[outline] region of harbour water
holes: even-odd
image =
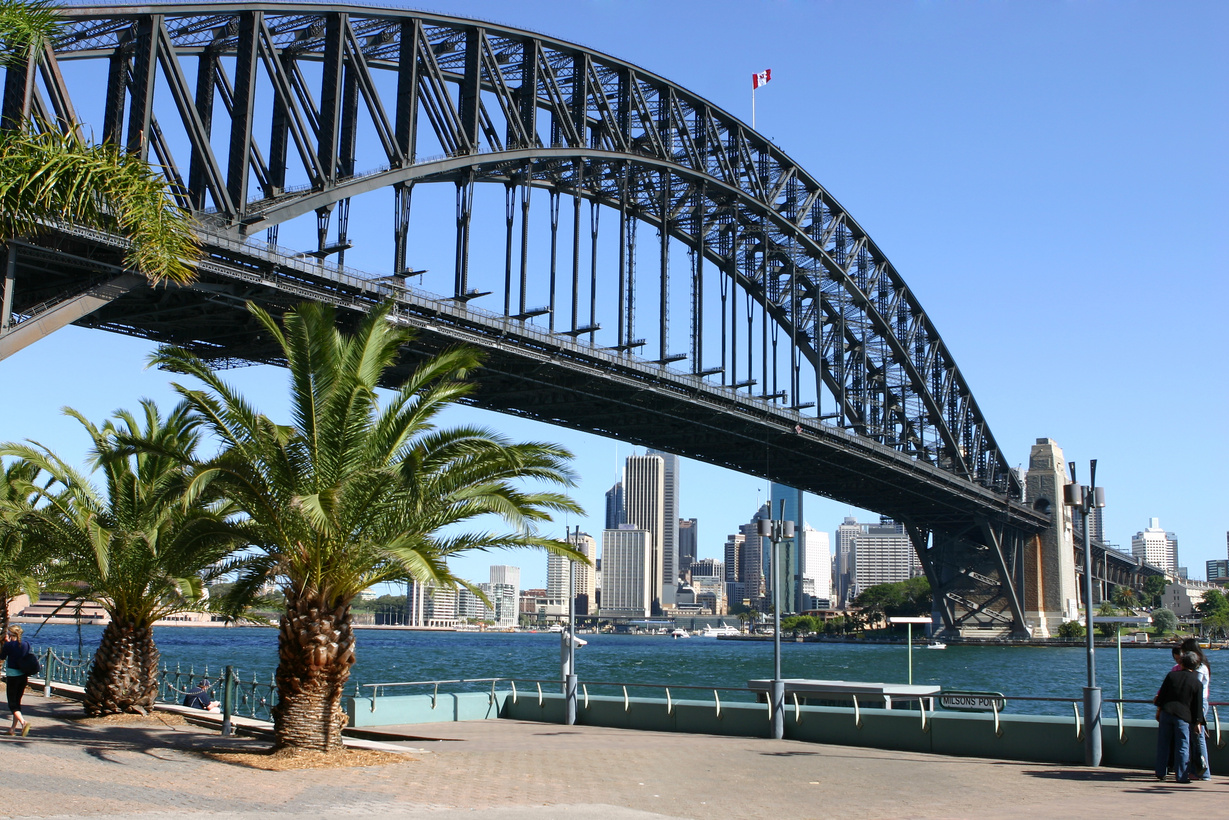
[[[560,635],[547,633],[447,632],[359,629],[352,684],[490,677],[559,680]],[[596,682],[742,687],[749,679],[771,677],[772,643],[656,636],[584,635],[589,644],[576,650],[577,675],[597,695]],[[1086,675],[1084,647],[951,646],[941,651],[914,645],[913,683],[939,685],[946,689],[1002,692],[1010,697],[1049,697],[1079,700]],[[216,674],[229,663],[247,680],[269,681],[276,662],[276,630],[268,628],[158,627],[154,635],[165,665]],[[783,677],[905,683],[908,675],[907,650],[903,644],[782,643]],[[1172,663],[1168,647],[1123,649],[1123,697],[1150,701]],[[92,654],[102,634],[99,626],[48,625],[27,627],[27,635],[37,648]],[[1097,648],[1098,681],[1107,699],[1117,697],[1119,669],[1115,650]],[[1208,652],[1212,675],[1212,701],[1229,701],[1229,652]],[[1012,701],[1007,708],[1016,713],[1070,714],[1070,703]],[[1152,708],[1137,704],[1126,710],[1129,717],[1151,717]],[[641,695],[661,697],[661,691],[644,690]]]

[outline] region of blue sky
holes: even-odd
[[[1099,459],[1099,482],[1107,486],[1106,535],[1124,548],[1153,516],[1179,537],[1181,562],[1202,578],[1206,559],[1226,557],[1229,375],[1225,318],[1229,171],[1229,4],[1208,2],[731,2],[572,0],[434,2],[433,10],[527,28],[618,56],[679,84],[749,121],[751,73],[771,67],[774,79],[757,96],[757,126],[834,194],[888,255],[943,334],[1011,464],[1025,463],[1035,437],[1053,437],[1087,477],[1087,459]],[[73,460],[84,453],[85,439],[57,409],[70,404],[96,420],[147,395],[171,404],[164,375],[142,369],[151,346],[140,341],[69,328],[0,363],[0,439],[39,439]],[[684,461],[680,513],[700,520],[700,554],[718,557],[725,535],[751,515],[763,495],[764,482]],[[576,494],[591,516],[578,524],[594,534],[601,528],[602,500],[630,446],[498,416],[459,410],[455,420],[479,420],[516,436],[555,439],[575,449],[582,481]],[[543,555],[475,556],[458,565],[462,575],[484,581],[489,562],[520,565],[525,587],[545,583]],[[253,367],[232,375],[271,416],[280,412],[282,374]],[[806,519],[831,532],[845,514],[867,514],[809,496]]]

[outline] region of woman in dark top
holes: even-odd
[[[1172,670],[1167,675],[1154,701],[1157,708],[1156,718],[1159,722],[1156,764],[1156,778],[1164,781],[1172,751],[1176,779],[1180,783],[1189,783],[1190,744],[1192,732],[1200,732],[1204,723],[1202,682],[1194,671],[1199,664],[1198,655],[1186,651],[1180,657],[1181,669]]]
[[[29,734],[30,726],[21,713],[22,700],[28,681],[28,676],[19,668],[18,663],[32,650],[29,643],[22,638],[23,628],[18,625],[10,625],[4,642],[0,649],[0,657],[4,662],[3,669],[5,677],[7,704],[12,714],[12,723],[8,735],[15,735],[19,730],[24,737]]]

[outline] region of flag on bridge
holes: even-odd
[[[753,90],[757,89],[761,86],[767,84],[771,78],[771,69],[765,69],[764,71],[753,74]]]

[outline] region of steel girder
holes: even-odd
[[[341,5],[263,4],[201,4],[64,8],[70,27],[54,48],[58,59],[105,58],[112,68],[103,134],[137,152],[153,150],[186,201],[221,226],[240,234],[275,224],[307,209],[318,211],[323,241],[334,205],[362,192],[391,185],[407,194],[415,183],[452,178],[461,196],[476,180],[542,186],[615,206],[685,242],[747,291],[835,397],[838,423],[868,438],[1016,498],[1020,490],[949,350],[904,281],[862,228],[819,183],[776,147],[731,115],[658,75],[580,46],[506,27],[432,14]],[[187,178],[183,180],[151,106],[158,78],[169,88],[191,144]],[[21,109],[73,117],[63,80],[48,80],[50,107],[30,82],[26,94],[6,93],[5,121],[21,118]],[[352,137],[360,122],[376,133],[384,168],[355,168]],[[448,158],[423,164],[415,144],[423,119]],[[230,123],[226,158],[214,148],[214,88]],[[467,237],[458,240],[457,297],[465,297]],[[396,95],[388,104],[381,98],[376,71],[396,73]],[[789,386],[769,396],[788,405],[799,403],[795,372]],[[315,94],[301,69],[306,62],[320,63],[321,85]],[[268,142],[258,145],[254,124],[271,116]],[[256,110],[257,88],[272,89],[271,109]],[[634,315],[629,307],[624,345],[634,350]],[[306,187],[286,189],[287,170],[306,178]],[[181,64],[195,60],[196,88],[190,88]],[[673,361],[662,338],[656,359]],[[704,368],[693,349],[694,370]]]

